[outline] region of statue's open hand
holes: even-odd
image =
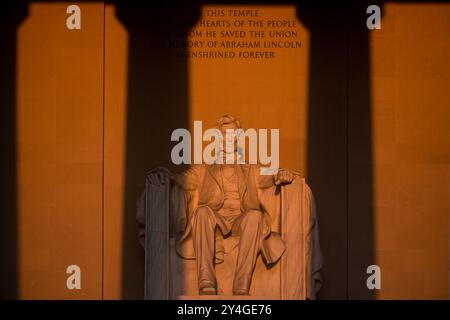
[[[158,186],[163,186],[170,178],[170,174],[167,169],[161,168],[157,168],[152,170],[148,176],[148,180],[150,184]]]
[[[280,169],[276,175],[275,176],[275,184],[278,185],[283,184],[287,184],[292,182],[294,178],[294,174],[292,171],[285,169]]]

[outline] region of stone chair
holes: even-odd
[[[196,268],[196,260],[188,260],[181,257],[175,249],[176,240],[186,226],[186,207],[197,204],[198,194],[181,190],[170,183],[169,179],[161,186],[152,185],[148,178],[151,171],[147,175],[145,190],[138,203],[137,220],[140,225],[139,240],[145,249],[145,299],[233,299],[314,299],[321,285],[320,271],[323,263],[319,242],[318,226],[314,202],[311,191],[303,178],[297,176],[291,184],[269,188],[265,196],[270,198],[269,204],[277,213],[279,228],[278,232],[286,245],[286,250],[279,261],[267,267],[260,254],[253,273],[250,296],[232,296],[232,285],[237,256],[238,237],[231,236],[224,238],[218,231],[216,239],[216,252],[219,246],[223,255],[223,262],[215,265],[217,284],[217,296],[198,296],[198,290]]]

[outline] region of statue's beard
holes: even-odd
[[[239,156],[236,148],[229,150],[226,149],[226,148],[220,150],[218,156],[219,159],[222,159],[224,164],[228,163],[232,164],[237,163],[238,158]]]

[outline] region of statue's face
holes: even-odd
[[[221,128],[221,130],[222,136],[226,144],[225,145],[225,152],[228,153],[232,153],[236,151],[237,142],[237,138],[236,131],[238,128],[235,123],[231,123],[227,124],[223,124]],[[233,134],[229,135],[226,134],[227,130],[233,130]]]

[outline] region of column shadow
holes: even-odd
[[[347,202],[348,198],[347,185],[349,171],[347,167],[348,153],[347,147],[348,83],[348,36],[347,23],[349,4],[340,2],[334,4],[310,1],[298,3],[298,18],[307,28],[310,33],[309,74],[307,136],[307,175],[306,179],[314,194],[316,202],[322,248],[325,261],[323,272],[323,286],[318,295],[319,298],[346,299],[348,295],[347,289],[349,281],[348,268],[348,229]],[[372,211],[367,211],[365,215],[367,224],[371,226]],[[362,107],[363,109],[370,108],[370,96]],[[365,173],[367,184],[371,183],[371,173]],[[368,251],[372,251],[373,243],[366,243]],[[359,55],[364,56],[368,51],[359,51]]]
[[[156,42],[162,38],[160,34],[167,31],[180,35],[173,39],[186,40],[189,31],[199,18],[198,6],[170,1],[166,3],[137,2],[135,3],[116,1],[117,16],[127,29],[129,34],[128,89],[126,142],[125,189],[125,204],[124,213],[122,271],[122,298],[127,299],[143,298],[144,286],[144,252],[137,242],[136,203],[145,186],[146,172],[154,167],[163,166],[173,170],[181,170],[175,167],[170,160],[171,148],[170,136],[175,128],[189,128],[188,63],[185,57],[177,55],[186,49],[182,46],[162,47]]]
[[[0,12],[0,31],[2,42],[2,47],[0,51],[0,150],[0,253],[0,299],[18,299],[18,249],[17,210],[17,186],[16,125],[16,67],[17,43],[16,34],[18,26],[25,18],[27,14],[27,3],[23,1],[5,1]]]

